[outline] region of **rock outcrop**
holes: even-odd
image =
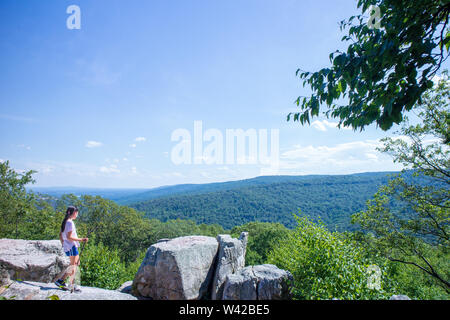
[[[236,273],[227,275],[224,285],[223,300],[279,300],[290,299],[292,298],[291,287],[291,283],[293,280],[293,276],[287,271],[280,269],[274,265],[268,264],[252,266],[250,266],[243,268]]]
[[[215,261],[218,249],[218,243],[215,238],[203,236],[188,236],[176,238],[168,241],[159,242],[150,246],[142,263],[133,281],[133,294],[144,297],[160,300],[183,300],[207,298],[212,278],[214,273]]]
[[[226,279],[227,275],[235,273],[245,267],[245,257],[248,238],[248,232],[242,232],[239,239],[235,239],[228,235],[220,235],[216,238],[219,244],[219,248],[217,260],[217,265],[215,271],[211,296],[211,299],[216,300],[221,300],[223,296],[224,283]]]
[[[0,289],[0,296],[7,299],[20,300],[48,300],[52,299],[59,300],[137,300],[137,298],[129,294],[122,293],[115,290],[110,290],[88,287],[82,287],[82,291],[79,293],[70,293],[70,291],[64,291],[57,288],[54,284],[28,281],[12,281],[9,285]]]
[[[172,239],[162,239],[148,248],[146,255],[133,281],[126,282],[116,290],[108,290],[81,286],[82,293],[72,293],[58,289],[53,283],[69,265],[69,258],[65,256],[59,240],[39,241],[0,239],[0,297],[21,300],[65,299],[76,300],[104,300],[115,299],[126,300],[133,299],[186,300],[200,299],[231,300],[291,299],[289,282],[293,279],[289,272],[279,269],[273,265],[265,265],[244,267],[248,233],[243,232],[237,240],[228,235],[220,235],[216,238],[203,236],[189,236]]]
[[[20,279],[47,283],[52,282],[69,266],[69,258],[65,256],[59,240],[50,240],[46,241],[28,240],[0,239],[0,269],[7,270],[11,279]]]

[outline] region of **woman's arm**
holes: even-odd
[[[62,245],[63,243],[62,232],[60,232],[59,234],[59,238]]]
[[[71,241],[78,241],[87,242],[88,240],[88,238],[78,238],[72,237],[72,231],[69,231],[67,234],[67,239]]]

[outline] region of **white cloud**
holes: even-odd
[[[64,162],[50,161],[36,162],[32,161],[23,163],[23,166],[27,168],[27,170],[34,170],[38,172],[36,180],[39,184],[42,177],[49,177],[47,176],[57,177],[65,180],[73,178],[74,176],[81,177],[93,177],[97,175],[98,171],[98,167],[87,163]]]
[[[136,144],[130,144],[129,146],[132,148],[136,148]]]
[[[328,127],[331,123],[327,122],[329,121],[323,120],[324,121],[315,120],[315,121],[311,123],[311,126],[320,131],[327,131],[327,125]],[[336,127],[337,124],[333,126],[334,127]]]
[[[375,161],[378,161],[378,155],[374,153],[366,153],[365,155],[367,159]]]
[[[179,178],[181,177],[185,177],[182,173],[174,171],[174,172],[163,173],[163,176],[166,177],[175,177]]]
[[[100,167],[100,172],[109,174],[110,173],[120,173],[120,171],[117,167],[117,165],[112,164],[108,167],[104,166]]]
[[[327,131],[327,128],[337,128],[338,124],[338,122],[330,122],[326,120],[321,120],[323,121],[317,120],[315,120],[315,121],[311,123],[311,126],[320,131]],[[340,126],[342,127],[339,129],[346,130],[352,130],[350,129],[352,128]]]
[[[103,145],[101,142],[93,141],[87,141],[85,145],[85,147],[90,148],[94,148],[99,147]]]
[[[135,141],[138,142],[145,142],[146,140],[146,138],[144,137],[139,137],[135,138]]]
[[[334,146],[314,146],[310,145],[304,147],[300,145],[295,145],[293,149],[287,151],[281,154],[281,158],[289,160],[296,159],[305,159],[310,160],[312,159],[317,160],[329,158],[336,156],[343,156],[348,157],[352,153],[359,152],[363,150],[370,151],[375,150],[376,147],[380,145],[380,142],[376,140],[367,140],[365,141],[358,141],[346,143],[338,144]]]
[[[391,171],[400,170],[401,166],[394,164],[392,158],[387,155],[377,151],[376,148],[382,145],[379,140],[364,140],[338,144],[331,146],[321,145],[323,146],[316,146],[310,145],[306,146],[296,145],[290,149],[280,154],[280,174],[341,174],[370,171]]]
[[[42,164],[39,170],[40,170],[39,172],[44,174],[48,174],[52,173],[55,169],[55,167],[51,165],[43,164]]]
[[[213,177],[209,172],[205,171],[201,171],[200,173],[202,177],[207,178],[211,178]]]
[[[19,144],[18,146],[17,144],[17,147],[26,149],[27,150],[31,150],[31,147],[23,144]]]

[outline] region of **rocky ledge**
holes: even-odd
[[[0,296],[9,300],[137,300],[137,298],[132,295],[113,290],[109,290],[89,287],[82,287],[82,291],[78,293],[72,293],[69,291],[64,291],[58,288],[54,284],[28,281],[11,281],[9,284],[0,288]]]
[[[248,233],[243,232],[237,240],[228,235],[220,235],[216,238],[203,236],[188,236],[161,240],[149,247],[145,257],[132,282],[128,281],[117,290],[107,290],[95,288],[82,287],[82,293],[72,293],[60,290],[53,283],[69,264],[58,240],[42,241],[0,239],[0,297],[8,299],[35,300],[55,298],[62,300],[101,300],[118,299],[122,300],[139,299],[172,300],[188,300],[203,299],[212,300],[235,299],[291,299],[292,277],[289,272],[279,269],[273,265],[251,266],[251,278],[244,267]],[[244,295],[250,289],[255,291]]]

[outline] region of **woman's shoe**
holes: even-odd
[[[59,279],[57,280],[56,280],[54,284],[60,289],[64,290],[68,290],[68,288],[64,281],[60,279]]]
[[[70,289],[71,293],[81,293],[81,291],[82,291],[80,287],[76,285],[72,285],[74,286],[70,286]]]

